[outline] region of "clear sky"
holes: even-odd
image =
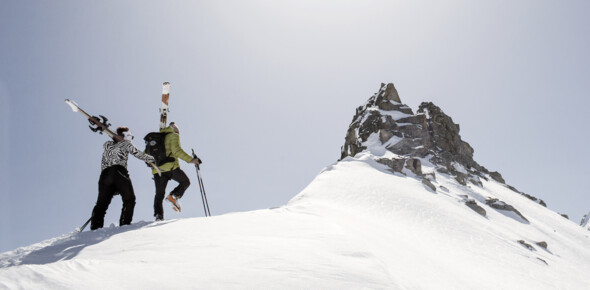
[[[280,206],[298,193],[326,166],[338,160],[345,133],[356,109],[378,90],[381,82],[394,82],[403,101],[416,110],[421,101],[432,101],[461,125],[461,137],[475,149],[475,160],[490,170],[501,172],[508,184],[546,201],[550,209],[567,214],[576,224],[590,208],[590,199],[585,181],[590,157],[587,151],[590,83],[590,1],[273,1],[4,1],[0,14],[0,127],[5,136],[0,141],[0,252],[68,233],[88,219],[96,199],[102,146],[107,137],[90,132],[82,115],[73,113],[63,101],[70,97],[89,113],[106,115],[114,126],[127,125],[138,138],[134,143],[143,150],[142,135],[158,129],[161,82],[171,81],[170,120],[180,124],[182,146],[188,151],[193,147],[204,161],[202,171],[212,215]],[[137,198],[134,221],[152,220],[154,187],[146,164],[130,156],[129,169]],[[182,167],[193,181],[182,201],[184,211],[178,215],[165,206],[167,219],[204,216],[194,169],[183,162]],[[104,224],[118,223],[121,206],[120,196],[114,198]]]

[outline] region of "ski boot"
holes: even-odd
[[[169,194],[165,199],[173,205],[173,210],[177,212],[181,212],[181,206],[179,202],[177,197],[173,195]]]

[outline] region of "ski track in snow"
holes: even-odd
[[[211,217],[135,223],[129,226],[104,228],[93,232],[71,233],[33,245],[0,254],[0,289],[156,289],[167,288],[190,289],[256,289],[260,288],[301,289],[590,289],[590,240],[585,229],[519,194],[492,180],[482,180],[482,186],[458,184],[452,177],[437,173],[435,182],[436,192],[426,189],[419,179],[389,172],[367,153],[356,158],[347,158],[326,168],[299,194],[283,207]],[[527,223],[515,213],[494,209],[484,203],[488,198],[495,198],[516,208],[527,218]],[[465,199],[472,199],[487,212],[484,218],[465,205]],[[432,164],[423,161],[423,172],[435,172]],[[540,246],[538,242],[547,242],[547,250]]]

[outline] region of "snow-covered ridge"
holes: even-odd
[[[482,186],[463,186],[449,175],[442,174],[432,181],[437,191],[430,190],[418,178],[391,171],[367,153],[349,157],[324,169],[304,190],[283,207],[204,218],[135,223],[129,226],[104,228],[93,232],[74,233],[0,255],[0,288],[51,289],[122,289],[191,288],[224,289],[230,288],[331,289],[588,289],[590,282],[590,241],[588,232],[572,222],[512,191],[495,180],[482,180]],[[528,223],[508,211],[497,209],[484,201],[495,199],[519,208]],[[464,205],[470,200],[476,201],[487,213],[485,218]],[[434,165],[423,162],[423,171],[434,171]]]
[[[325,168],[308,186],[285,205],[277,208],[210,217],[150,222],[141,221],[125,227],[110,227],[91,232],[71,233],[33,245],[0,254],[0,289],[177,289],[507,289],[590,289],[590,232],[516,191],[504,182],[499,173],[490,172],[469,158],[473,149],[459,138],[454,144],[441,142],[445,134],[458,134],[458,125],[428,102],[415,114],[401,103],[393,85],[384,86],[365,106],[359,108],[348,132],[341,160]],[[401,110],[403,117],[396,120],[390,110]],[[587,215],[582,223],[588,225]]]

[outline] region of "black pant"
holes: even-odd
[[[156,192],[154,202],[154,216],[158,217],[163,218],[163,210],[162,203],[164,199],[167,184],[171,179],[179,183],[178,186],[171,191],[170,194],[177,197],[177,198],[181,198],[186,190],[190,185],[190,181],[186,174],[179,168],[170,171],[162,172],[162,176],[155,174],[154,177]]]
[[[130,224],[132,220],[135,203],[135,196],[132,184],[127,171],[123,166],[116,165],[104,169],[101,173],[99,181],[99,193],[96,204],[93,210],[91,222],[91,230],[102,228],[104,223],[104,217],[111,201],[114,195],[120,194],[122,199],[123,203],[119,224],[120,226]]]

